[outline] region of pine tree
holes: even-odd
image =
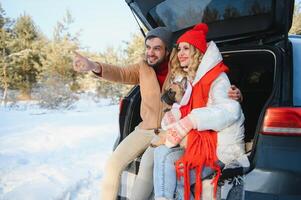
[[[11,46],[11,52],[10,56],[12,69],[10,73],[12,77],[12,85],[16,88],[14,89],[19,89],[21,93],[20,98],[24,98],[27,99],[31,97],[31,92],[34,85],[36,83],[38,74],[41,67],[40,58],[40,53],[41,47],[42,37],[32,19],[29,15],[23,14],[16,21],[12,29],[14,37]]]
[[[12,35],[10,31],[10,24],[11,20],[4,15],[6,15],[0,4],[0,86],[3,90],[3,95],[1,99],[0,103],[6,105],[7,101],[8,91],[10,84],[10,79],[8,71],[10,69],[9,56],[10,52],[10,48],[12,41]]]

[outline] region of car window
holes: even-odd
[[[293,80],[294,78],[293,85],[293,101],[295,106],[301,106],[301,55],[301,37],[294,36],[296,37],[291,36],[290,39],[292,43],[293,47],[293,66],[294,70],[293,71]]]
[[[254,16],[266,14],[271,14],[273,4],[273,0],[266,0],[264,1],[254,0],[206,0],[202,1],[196,0],[185,1],[181,0],[166,0],[150,10],[150,14],[157,23],[162,26],[166,26],[174,32],[185,28],[190,27],[197,23],[202,21],[207,23],[224,20],[232,19],[244,16]]]

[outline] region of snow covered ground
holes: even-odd
[[[66,111],[51,111],[43,110],[33,107],[26,109],[19,108],[11,110],[6,108],[0,107],[0,200],[95,200],[100,198],[100,182],[102,178],[104,164],[108,156],[111,152],[115,140],[118,136],[118,105],[110,105],[105,99],[97,103],[90,101],[79,101],[74,109]]]

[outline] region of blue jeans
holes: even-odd
[[[175,162],[184,154],[184,149],[180,147],[174,148],[169,148],[163,145],[156,148],[154,152],[154,188],[155,198],[163,197],[168,199],[172,199],[183,200],[184,198],[184,184],[183,177],[179,180],[177,180],[175,168]],[[204,166],[202,173],[202,177],[206,177],[212,173],[213,173],[213,169]],[[195,184],[195,171],[191,169],[190,174],[190,184]],[[212,189],[209,184],[208,190],[209,194]],[[191,194],[189,198],[193,200],[193,194]],[[210,178],[207,182],[211,182]],[[209,196],[213,196],[210,193]],[[206,182],[206,186],[208,185]],[[204,181],[203,184],[204,187]]]
[[[176,174],[175,167],[174,163],[181,157],[184,152],[185,151],[181,148],[169,148],[164,145],[160,145],[162,146],[157,147],[154,152],[154,188],[155,198],[162,197],[164,197],[170,199],[174,199],[174,195],[176,191],[177,185],[177,179]]]

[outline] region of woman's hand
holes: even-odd
[[[74,52],[75,55],[73,61],[73,67],[75,71],[80,72],[84,72],[93,71],[97,73],[99,73],[101,72],[101,68],[100,65],[92,61],[87,58],[76,52]]]
[[[169,148],[173,147],[179,144],[182,140],[188,133],[191,129],[195,129],[196,127],[196,125],[189,115],[188,115],[177,122],[171,125],[171,126],[167,131],[165,145]]]
[[[228,94],[229,98],[230,98],[239,102],[242,102],[243,101],[243,97],[241,92],[235,85],[231,85],[230,90],[229,88]]]
[[[181,117],[181,113],[179,109],[177,108],[172,108],[171,110],[165,113],[161,122],[161,125],[162,129],[167,130],[171,124],[172,124],[178,121]]]

